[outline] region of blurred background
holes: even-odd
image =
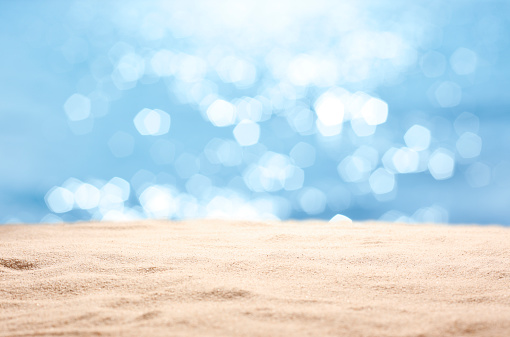
[[[0,223],[32,223],[65,221],[203,217],[261,219],[329,219],[341,213],[355,220],[379,219],[389,221],[510,224],[510,1],[340,1],[336,0],[156,1],[0,1]]]

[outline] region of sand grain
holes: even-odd
[[[191,221],[179,222],[147,221],[136,223],[86,223],[69,225],[15,226],[0,226],[0,336],[375,336],[510,336],[510,229],[498,227],[436,226],[371,223],[335,224],[319,222],[295,222],[273,223],[233,221]]]

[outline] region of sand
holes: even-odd
[[[284,222],[279,223],[207,220],[179,222],[153,221],[126,223],[86,223],[59,225],[38,225],[0,226],[0,336],[421,336],[510,336],[510,228],[496,227],[416,225],[372,223]]]

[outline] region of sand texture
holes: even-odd
[[[510,229],[501,227],[411,225],[372,223],[279,222],[275,223],[209,220],[180,222],[152,221],[125,223],[85,223],[66,225],[0,226],[0,336],[378,336],[510,336]]]

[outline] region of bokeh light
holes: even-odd
[[[85,119],[89,117],[91,108],[90,99],[80,94],[75,93],[68,98],[64,104],[64,109],[70,121],[79,121]]]
[[[175,219],[201,217],[260,219],[319,218],[339,222],[372,219],[414,222],[468,222],[509,224],[507,191],[510,187],[508,97],[510,26],[507,15],[510,5],[500,1],[485,3],[361,1],[266,1],[119,1],[75,0],[67,2],[0,2],[0,28],[10,33],[0,36],[3,52],[0,56],[0,223],[161,218]],[[480,198],[491,212],[480,208]]]
[[[440,148],[433,153],[432,154],[429,160],[428,167],[431,174],[435,179],[440,180],[447,179],[452,177],[455,163],[453,154],[449,151],[445,149]]]
[[[236,114],[235,107],[231,103],[221,99],[216,99],[207,109],[207,116],[211,122],[214,126],[223,127],[228,126],[233,124],[236,118]]]
[[[153,109],[153,110],[145,108],[136,115],[134,119],[134,123],[137,130],[141,135],[146,135],[159,136],[168,133],[170,127],[171,119],[169,114],[161,110],[157,109]]]
[[[234,128],[233,133],[235,138],[239,145],[244,146],[248,146],[256,144],[259,140],[260,134],[260,128],[258,124],[253,122],[249,120],[243,120]]]

